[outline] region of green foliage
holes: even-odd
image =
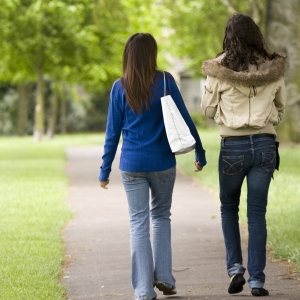
[[[2,101],[0,101],[0,134],[9,135],[7,134],[12,134],[16,131],[15,130],[17,119],[17,94],[15,90],[11,87],[7,86],[7,89],[3,95]]]
[[[97,132],[104,132],[106,128],[107,115],[110,96],[110,90],[105,91],[107,92],[101,92],[93,93],[91,97],[91,101],[85,104],[85,109],[86,113],[84,121],[85,121],[86,126],[86,130],[90,132],[96,131]]]
[[[52,78],[73,82],[82,82],[90,86],[98,87],[108,80],[109,74],[116,74],[116,68],[111,59],[115,57],[115,49],[116,37],[110,29],[116,28],[120,31],[124,31],[122,24],[118,27],[115,23],[116,19],[123,20],[125,16],[121,16],[122,9],[118,11],[118,18],[103,17],[108,14],[107,7],[98,7],[101,3],[110,4],[110,12],[116,12],[112,6],[120,1],[109,1],[63,0],[53,0],[41,1],[37,0],[19,1],[3,0],[3,8],[0,12],[1,21],[0,28],[0,38],[2,42],[0,50],[5,58],[6,67],[5,78],[17,82],[28,78],[28,74],[33,79],[37,70],[41,69]],[[99,9],[100,9],[100,16],[95,16]],[[102,20],[101,24],[97,24],[97,20]]]
[[[206,128],[207,126],[206,119],[203,113],[199,112],[193,112],[195,113],[190,113],[190,115],[194,123],[197,128]]]
[[[0,66],[0,80],[17,84],[38,80],[38,86],[36,90],[36,110],[34,131],[38,140],[44,132],[45,121],[50,118],[44,115],[44,107],[46,112],[50,112],[48,100],[51,96],[43,93],[44,88],[43,83],[45,79],[56,84],[75,85],[79,84],[92,95],[96,93],[103,93],[110,88],[115,79],[121,77],[122,61],[122,53],[126,41],[131,34],[137,31],[147,31],[152,33],[156,36],[156,30],[159,18],[153,18],[148,14],[154,11],[155,5],[150,1],[96,0],[92,1],[84,0],[25,0],[3,0],[0,12],[0,53],[2,60]],[[105,98],[103,108],[97,116],[97,111],[90,109],[96,105],[92,96],[90,103],[83,105],[79,102],[68,105],[68,111],[73,113],[61,119],[67,119],[68,127],[72,130],[85,130],[94,126],[104,127],[107,102]],[[9,116],[10,107],[4,103],[3,108],[4,113]],[[4,131],[9,134],[14,132],[14,125]],[[78,121],[78,115],[82,121],[86,120],[87,124]],[[89,108],[87,112],[81,111],[85,107]],[[62,94],[60,100],[65,101]],[[8,122],[15,124],[14,117],[12,122]],[[4,124],[0,124],[1,129]]]
[[[206,1],[204,0],[166,0],[165,3],[167,10],[166,15],[169,20],[170,36],[170,42],[167,47],[172,51],[173,55],[183,58],[189,59],[189,68],[198,70],[196,72],[199,76],[201,73],[200,67],[203,60],[211,59],[215,57],[218,53],[222,51],[222,43],[226,24],[231,14],[229,10],[221,1],[217,0]],[[245,13],[247,9],[248,1],[231,0],[232,3],[237,11]]]
[[[167,64],[166,53],[166,39],[164,35],[164,31],[167,25],[167,21],[165,15],[165,9],[162,1],[144,0],[120,0],[125,9],[126,14],[128,17],[128,21],[126,31],[126,40],[133,34],[138,32],[149,33],[156,39],[158,46],[158,65],[160,69],[165,69]],[[123,46],[124,48],[125,42]]]
[[[291,146],[287,147],[282,144],[280,148],[281,163],[279,172],[275,172],[273,181],[270,186],[268,210],[268,243],[272,252],[276,257],[283,258],[297,264],[300,270],[300,252],[299,248],[300,242],[300,228],[295,224],[299,224],[300,205],[299,201],[300,189],[299,180],[300,182],[300,167],[299,154],[300,150],[299,146]]]
[[[300,188],[299,184],[300,178],[299,146],[280,145],[280,149],[281,163],[279,172],[275,170],[274,179],[271,183],[269,192],[267,213],[268,235],[268,247],[274,257],[286,260],[295,264],[300,268],[300,253],[299,249],[300,239],[300,228],[296,225],[299,223],[300,205],[299,199],[300,193]],[[190,153],[183,155],[177,157],[177,166],[186,174],[192,177],[201,184],[211,189],[215,195],[216,200],[218,201],[219,182],[218,181],[218,163],[220,138],[217,130],[200,130],[199,133],[206,152],[207,164],[201,173],[193,173],[193,168],[194,154]],[[244,183],[242,191],[240,209],[240,216],[242,223],[247,224],[246,205],[247,190],[246,189],[246,183]]]

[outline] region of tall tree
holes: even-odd
[[[165,0],[164,5],[166,9],[165,16],[169,21],[167,26],[171,29],[169,30],[170,42],[167,48],[171,50],[172,54],[181,58],[185,58],[188,63],[188,67],[194,70],[197,75],[201,75],[200,67],[203,61],[215,57],[217,53],[221,52],[224,33],[226,23],[233,13],[245,13],[249,15],[263,28],[265,20],[265,12],[266,0],[213,0],[209,1],[201,0]]]
[[[45,119],[44,98],[44,77],[47,76],[56,80],[63,80],[74,82],[90,81],[96,77],[100,82],[107,77],[106,73],[101,64],[104,60],[109,61],[109,55],[104,51],[102,51],[101,34],[96,25],[90,21],[94,5],[91,1],[85,0],[47,0],[43,1],[39,0],[29,0],[19,1],[3,0],[2,7],[0,11],[1,24],[0,25],[0,38],[9,46],[10,52],[13,48],[20,63],[21,61],[30,68],[35,77],[37,84],[35,114],[34,137],[38,142],[44,134]],[[105,27],[100,30],[105,33]]]
[[[0,70],[0,81],[9,83],[17,87],[18,95],[18,114],[17,135],[24,135],[28,119],[28,94],[31,84],[34,80],[34,73],[28,64],[18,52],[6,38],[6,34],[8,30],[9,24],[9,12],[12,7],[13,2],[6,6],[6,2],[4,2],[1,7],[0,12],[1,17],[0,30],[0,55],[1,59]]]
[[[34,134],[35,140],[40,140],[44,133],[45,119],[44,78],[53,82],[53,87],[62,84],[68,85],[77,84],[84,85],[88,91],[104,91],[117,78],[121,76],[122,60],[122,53],[124,45],[129,36],[137,31],[144,32],[150,32],[159,40],[161,33],[161,10],[162,4],[151,0],[25,0],[3,0],[0,9],[0,40],[3,40],[8,47],[6,65],[6,79],[11,82],[16,76],[19,80],[18,84],[23,85],[29,77],[36,82],[36,100]],[[52,106],[49,124],[49,136],[53,135],[56,106],[56,96],[52,95],[50,103]],[[11,69],[10,61],[15,61],[16,69]],[[20,87],[20,95],[24,95],[23,91]],[[3,44],[0,42],[0,53]],[[60,103],[65,103],[63,97]]]
[[[289,68],[285,76],[287,97],[288,101],[287,102],[286,115],[282,123],[278,126],[280,138],[283,140],[290,140],[296,142],[300,142],[300,62],[299,58],[300,54],[300,25],[299,21],[300,7],[300,1],[296,0],[283,1],[277,0],[268,0],[267,16],[266,39],[270,50],[278,52],[288,56],[289,62]]]
[[[57,83],[56,82],[52,82],[51,86],[51,90],[52,92],[50,98],[50,111],[48,120],[47,133],[47,137],[48,139],[52,139],[55,133],[56,126],[57,120],[58,111],[59,101],[59,87]]]
[[[28,103],[29,93],[32,86],[32,84],[25,82],[24,83],[20,83],[17,87],[18,91],[18,116],[17,133],[18,135],[23,136],[26,132],[26,128],[28,121]]]
[[[200,67],[203,60],[215,57],[217,53],[222,50],[222,42],[226,23],[230,16],[235,12],[247,12],[248,1],[228,0],[224,1],[214,0],[209,1],[199,0],[165,0],[165,5],[167,9],[166,13],[166,17],[170,20],[169,24],[170,32],[170,43],[167,47],[172,50],[172,54],[181,58],[186,58],[188,62],[188,67],[195,70],[197,75],[201,75],[201,71]]]
[[[54,19],[49,21],[49,14],[45,14],[45,6],[50,7],[54,5],[56,1],[33,1],[29,0],[23,1],[15,1],[3,0],[2,7],[0,11],[0,16],[2,21],[0,27],[0,32],[1,38],[8,47],[7,53],[10,61],[16,62],[19,66],[19,70],[13,69],[12,71],[8,62],[6,65],[11,73],[10,81],[16,76],[20,77],[20,75],[24,70],[24,65],[28,66],[35,78],[37,82],[34,134],[35,140],[39,140],[43,134],[44,130],[44,94],[43,90],[44,86],[44,73],[47,66],[47,61],[53,49],[56,45],[53,39],[53,33],[55,29],[55,24]],[[20,81],[21,85],[25,79],[22,75]],[[12,60],[12,54],[14,54],[14,60]]]

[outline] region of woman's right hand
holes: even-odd
[[[202,171],[203,167],[204,166],[199,165],[199,162],[198,161],[194,161],[194,166],[195,164],[196,169],[194,169],[194,172],[197,172]]]
[[[103,181],[99,180],[100,186],[100,187],[104,189],[109,189],[106,187],[109,183],[109,178],[107,181]]]

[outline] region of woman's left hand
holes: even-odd
[[[199,162],[197,161],[195,161],[194,164],[196,168],[195,170],[194,168],[194,172],[197,172],[202,171],[203,167],[204,166],[199,165]]]

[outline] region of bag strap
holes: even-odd
[[[164,96],[166,96],[166,83],[165,72],[163,72],[164,78]]]

